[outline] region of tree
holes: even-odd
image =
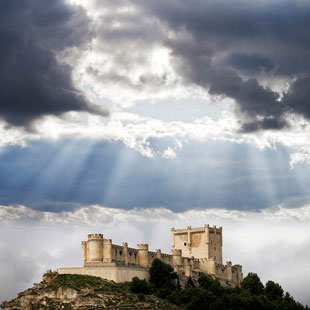
[[[167,296],[175,287],[173,281],[173,280],[178,279],[178,278],[177,274],[173,271],[173,269],[170,265],[165,263],[158,259],[154,259],[154,260],[150,269],[150,282],[155,288],[160,296],[163,297]]]
[[[198,280],[199,286],[204,289],[208,290],[212,284],[214,280],[211,277],[204,274],[200,275],[200,276]]]
[[[214,295],[218,296],[218,297],[222,295],[224,291],[224,289],[221,285],[218,279],[214,279],[211,277],[203,274],[199,277],[198,282],[200,287],[206,290],[210,290]]]
[[[224,305],[221,299],[217,298],[214,302],[210,304],[209,310],[222,310],[224,309]]]
[[[241,288],[247,290],[252,294],[256,295],[260,295],[263,294],[264,290],[264,286],[256,273],[249,273],[243,280],[241,283]]]
[[[209,305],[215,302],[216,298],[212,292],[204,290],[205,289],[199,288],[196,288],[192,289],[192,295],[190,301],[187,303],[186,308],[190,310],[200,310],[209,309]]]
[[[278,298],[282,298],[284,293],[284,292],[282,288],[279,284],[272,281],[268,281],[266,284],[265,289],[265,293],[266,295],[269,299],[274,300]]]

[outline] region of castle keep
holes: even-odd
[[[241,282],[242,278],[242,265],[232,265],[231,261],[223,265],[222,256],[222,227],[217,228],[206,225],[204,227],[196,228],[189,226],[185,229],[171,229],[172,237],[172,245],[171,254],[163,254],[159,248],[156,252],[149,251],[148,244],[138,244],[136,248],[130,248],[127,243],[123,243],[122,246],[113,244],[111,239],[105,239],[102,234],[88,234],[88,241],[82,241],[82,247],[83,267],[71,268],[60,268],[56,271],[61,274],[80,274],[96,276],[117,282],[131,281],[136,276],[141,279],[148,279],[149,275],[148,269],[156,257],[166,263],[171,265],[180,277],[190,277],[197,278],[202,273],[218,278],[222,285],[227,286],[235,286]]]

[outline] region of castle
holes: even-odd
[[[191,277],[198,278],[203,273],[219,279],[223,286],[237,286],[242,280],[242,265],[232,265],[231,261],[223,265],[222,256],[222,227],[217,228],[214,226],[204,225],[204,227],[196,228],[189,226],[185,229],[171,229],[172,237],[172,245],[171,254],[163,254],[159,248],[156,252],[149,251],[148,244],[138,244],[136,248],[130,248],[127,243],[123,243],[122,246],[113,244],[111,239],[104,239],[102,234],[88,234],[88,241],[82,241],[82,247],[83,267],[71,268],[60,268],[56,271],[61,274],[79,274],[96,276],[117,282],[122,282],[131,281],[133,277],[137,277],[141,279],[149,279],[149,268],[156,257],[166,263],[171,265],[181,278]]]

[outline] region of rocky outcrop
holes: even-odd
[[[115,283],[111,281],[107,281],[96,277],[77,275],[60,275],[56,272],[49,271],[43,275],[43,280],[39,283],[35,283],[33,287],[18,294],[17,298],[9,301],[2,302],[1,309],[8,310],[38,310],[49,309],[53,310],[98,309],[158,309],[160,310],[181,309],[153,295],[148,295],[134,294],[130,292],[128,283]]]

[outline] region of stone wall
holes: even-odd
[[[172,237],[172,248],[177,249],[182,249],[182,256],[189,257],[193,256],[198,259],[207,258],[214,258],[218,264],[222,264],[222,227],[216,228],[216,226],[211,227],[208,225],[203,226],[205,227],[193,228],[189,226],[185,229],[171,229]]]
[[[105,279],[114,281],[118,283],[126,282],[130,282],[134,276],[140,279],[149,279],[149,273],[147,269],[132,266],[128,267],[124,266],[110,266],[106,265],[104,266],[83,267],[71,268],[60,268],[56,270],[60,274],[77,274],[94,276],[99,277]]]
[[[148,244],[137,244],[137,248],[130,248],[125,242],[121,245],[117,245],[113,244],[111,239],[104,239],[102,234],[88,234],[88,241],[83,241],[82,246],[83,268],[60,268],[58,273],[75,273],[93,275],[117,282],[131,281],[132,277],[136,276],[142,279],[148,278],[148,269],[156,257],[166,263],[171,265],[178,274],[187,277],[197,274],[204,273],[211,275],[220,279],[222,283],[230,282],[233,286],[241,282],[242,278],[242,267],[239,265],[232,266],[231,261],[224,265],[222,263],[222,228],[210,227],[206,224],[204,227],[196,228],[189,226],[185,229],[171,229],[172,235],[172,247],[171,254],[162,253],[159,248],[154,252],[149,250]]]

